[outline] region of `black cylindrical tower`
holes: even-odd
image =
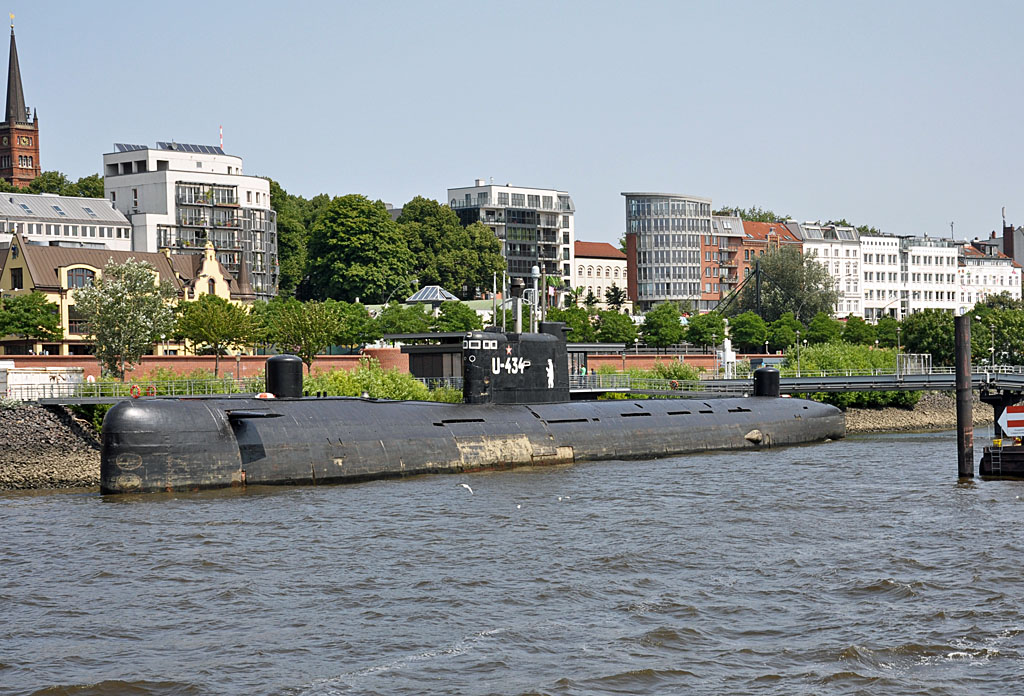
[[[266,362],[266,385],[267,391],[280,398],[298,398],[303,396],[303,361],[295,355],[283,354],[270,357]]]
[[[754,383],[754,396],[780,397],[780,374],[778,370],[768,367],[762,367],[755,370],[753,375]]]

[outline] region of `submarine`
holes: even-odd
[[[752,397],[706,399],[662,398],[639,400],[571,401],[564,323],[541,321],[539,333],[507,333],[493,327],[467,333],[463,340],[464,402],[455,404],[348,397],[312,397],[302,395],[302,360],[292,355],[274,355],[266,361],[267,393],[258,397],[146,397],[119,402],[109,410],[102,425],[101,492],[108,494],[195,490],[252,485],[320,485],[438,473],[454,473],[607,460],[647,459],[715,450],[754,450],[842,438],[845,434],[845,417],[838,408],[810,400],[779,397],[779,372],[768,367],[754,371]]]

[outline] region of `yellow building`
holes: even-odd
[[[182,301],[194,300],[204,294],[213,294],[237,303],[251,303],[255,298],[244,264],[236,281],[217,259],[213,245],[208,243],[203,254],[172,255],[168,252],[135,252],[63,246],[46,246],[27,242],[21,233],[14,235],[9,248],[0,250],[0,294],[17,295],[37,291],[59,307],[64,338],[61,342],[41,343],[26,347],[25,340],[10,336],[0,339],[0,351],[6,355],[24,354],[27,348],[36,354],[70,355],[89,354],[91,350],[84,319],[75,309],[74,290],[91,283],[108,263],[123,263],[129,259],[147,262],[152,266],[159,281],[169,283]],[[154,347],[154,354],[174,354],[183,352],[181,346],[168,341]]]

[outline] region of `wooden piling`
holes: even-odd
[[[971,373],[971,352],[970,325],[971,315],[967,315],[954,317],[956,410],[958,455],[958,474],[960,478],[974,478],[973,427],[973,411]]]

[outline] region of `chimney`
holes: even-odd
[[[480,187],[484,186],[485,184],[485,179],[479,178],[475,180],[475,186]]]

